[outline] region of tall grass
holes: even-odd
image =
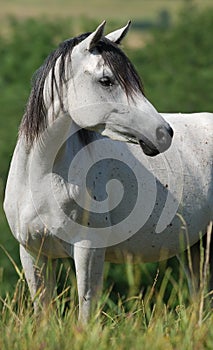
[[[171,274],[171,268],[166,269],[164,277],[157,287],[159,274],[158,271],[150,288],[144,293],[134,294],[134,279],[138,277],[134,272],[134,266],[129,264],[127,268],[127,277],[129,285],[129,297],[124,299],[118,295],[116,302],[111,299],[111,288],[102,297],[90,323],[84,329],[77,321],[77,296],[74,276],[71,276],[72,287],[69,286],[70,281],[68,265],[64,270],[66,272],[62,289],[59,295],[53,302],[53,306],[48,314],[41,314],[38,319],[33,315],[33,310],[25,280],[21,271],[19,271],[14,261],[10,258],[19,276],[17,284],[12,297],[8,294],[3,300],[1,297],[0,344],[0,350],[17,349],[23,350],[64,349],[127,349],[169,349],[183,349],[192,350],[212,349],[213,339],[213,317],[207,291],[209,251],[211,232],[211,226],[209,226],[206,252],[201,260],[200,270],[201,274],[200,288],[196,298],[190,299],[185,279],[181,270],[178,280],[174,279]],[[172,286],[169,297],[165,304],[165,294],[169,282]],[[58,279],[63,273],[63,265],[58,271]]]

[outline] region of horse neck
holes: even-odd
[[[66,141],[69,137],[72,131],[71,129],[76,127],[73,122],[69,115],[65,114],[60,116],[53,122],[49,124],[43,133],[39,136],[37,140],[35,140],[30,150],[28,158],[31,165],[34,168],[38,175],[38,177],[41,177],[51,173],[53,168],[54,163],[58,153],[62,146]]]

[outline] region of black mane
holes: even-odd
[[[29,144],[32,144],[33,142],[47,126],[47,112],[43,98],[43,92],[45,80],[51,70],[51,101],[54,102],[54,87],[55,87],[59,97],[61,107],[63,111],[63,97],[60,93],[62,85],[65,83],[65,62],[68,57],[68,63],[71,63],[71,56],[73,48],[86,38],[91,33],[86,33],[76,37],[62,42],[57,49],[52,52],[47,58],[44,63],[35,73],[32,80],[32,88],[26,108],[19,130],[19,134],[24,136]],[[105,62],[109,67],[117,80],[125,92],[127,96],[133,98],[134,94],[140,91],[144,94],[142,83],[135,69],[125,54],[120,50],[118,46],[105,38],[98,43],[96,48],[102,56]],[[60,56],[59,73],[59,85],[57,84],[55,74],[55,63]]]

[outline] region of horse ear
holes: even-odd
[[[96,29],[93,33],[92,33],[85,39],[79,44],[79,49],[83,52],[87,50],[89,51],[96,47],[96,46],[103,36],[104,32],[104,28],[106,23],[106,21],[103,21]]]
[[[96,46],[103,36],[104,32],[105,24],[106,26],[106,21],[104,20],[91,35],[91,40],[89,46],[89,48],[87,49],[92,50]]]
[[[111,33],[106,36],[106,38],[113,42],[117,44],[120,44],[123,39],[126,35],[130,27],[131,23],[131,21],[128,21],[127,25],[124,27]]]

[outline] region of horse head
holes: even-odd
[[[130,61],[118,46],[129,30],[130,22],[124,27],[105,36],[104,35],[105,20],[94,32],[89,35],[74,48],[72,54],[72,73],[70,76],[67,98],[67,109],[71,117],[80,128],[92,129],[115,140],[130,142],[139,142],[145,154],[152,156],[165,151],[170,146],[173,134],[172,128],[168,124],[145,97],[141,81],[136,71]]]
[[[105,21],[92,33],[87,33],[75,38],[64,41],[56,50],[51,53],[35,75],[34,83],[20,130],[32,143],[39,134],[56,119],[64,114],[69,115],[72,121],[80,128],[94,130],[114,140],[135,143],[139,143],[146,155],[153,156],[168,149],[172,141],[173,131],[170,126],[162,117],[144,95],[143,86],[134,66],[118,46],[129,30],[130,22],[124,27],[104,36]]]

